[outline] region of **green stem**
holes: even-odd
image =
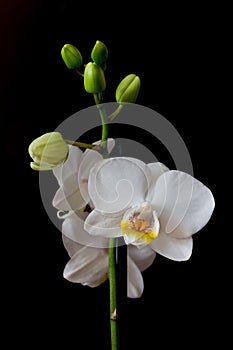
[[[104,110],[101,106],[99,109],[99,113],[101,118],[102,124],[102,133],[101,146],[105,149],[107,146],[108,130],[108,126],[107,117],[105,109]]]
[[[116,350],[119,349],[118,344],[118,331],[117,310],[117,298],[116,277],[116,253],[115,240],[114,238],[110,238],[109,243],[109,275],[110,297],[110,320],[111,338],[111,342],[112,350]]]
[[[103,100],[102,93],[95,93],[93,94],[95,102],[98,108],[99,108],[99,105],[102,104]]]
[[[102,124],[102,134],[101,145],[103,153],[103,157],[106,158],[109,156],[107,148],[108,129],[108,118],[105,110],[102,103],[103,103],[103,100],[102,93],[95,93],[94,96],[95,102],[99,111],[100,116]]]
[[[81,76],[84,77],[84,74],[77,69],[76,68],[76,72]]]
[[[101,149],[98,145],[89,144],[81,142],[72,141],[72,140],[65,139],[65,142],[68,144],[82,148],[86,148],[91,149],[98,151],[102,150]]]
[[[118,339],[118,332],[117,309],[117,293],[116,258],[116,244],[115,238],[110,238],[109,241],[109,280],[110,302],[110,319],[111,341],[111,350],[119,350]],[[103,106],[103,98],[102,93],[95,93],[94,96],[95,102],[99,111],[100,116],[102,124],[102,136],[101,141],[102,155],[104,159],[109,157],[107,146],[108,130],[108,118],[105,110]]]
[[[113,121],[118,114],[119,114],[123,107],[123,104],[120,104],[115,111],[108,116],[108,120],[111,121]]]

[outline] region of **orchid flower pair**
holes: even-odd
[[[198,180],[186,173],[175,170],[169,170],[166,166],[159,162],[147,164],[138,159],[129,157],[119,157],[103,159],[100,153],[89,149],[83,152],[77,147],[69,146],[69,155],[64,164],[52,170],[57,179],[59,186],[53,200],[53,205],[58,211],[58,217],[64,220],[62,224],[62,235],[64,245],[68,252],[70,259],[64,269],[64,277],[70,281],[93,287],[100,285],[108,278],[108,247],[110,238],[123,237],[127,247],[128,297],[135,298],[142,296],[144,286],[141,272],[150,266],[153,262],[157,253],[176,261],[184,261],[189,259],[192,253],[193,243],[192,235],[200,230],[209,221],[215,205],[213,196],[210,190]],[[114,139],[107,139],[108,150],[109,154],[114,146]]]

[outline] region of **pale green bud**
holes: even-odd
[[[101,92],[105,90],[106,86],[105,76],[103,70],[100,66],[95,63],[91,62],[90,62],[85,66],[84,75],[84,86],[85,90],[89,93],[93,93],[93,94]]]
[[[62,58],[66,65],[69,69],[77,69],[81,67],[83,59],[82,60],[82,56],[78,49],[74,46],[70,44],[66,44],[62,47],[61,54]]]
[[[64,140],[62,136],[59,132],[51,132],[42,135],[34,140],[29,146],[28,151],[30,155],[34,162],[31,162],[30,165],[33,170],[51,170],[56,167],[62,164],[66,161],[69,152],[69,148],[67,144]]]
[[[98,65],[100,65],[104,64],[107,60],[108,54],[108,50],[105,44],[100,41],[97,40],[93,49],[91,53],[91,57],[94,62]]]
[[[116,95],[115,93],[116,100],[117,102],[122,103],[135,103],[136,100],[139,92],[140,86],[140,78],[134,74],[130,74],[124,78],[119,84],[116,90]]]

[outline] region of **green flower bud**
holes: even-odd
[[[93,49],[91,53],[91,57],[94,62],[98,65],[101,65],[107,61],[108,54],[108,50],[105,44],[100,41],[97,40]]]
[[[67,144],[64,140],[62,136],[59,132],[51,132],[42,135],[34,140],[29,146],[28,151],[30,155],[34,162],[31,162],[30,165],[33,170],[51,170],[56,167],[62,164],[66,161],[69,152],[69,148]]]
[[[124,78],[119,84],[116,90],[116,101],[120,103],[135,103],[136,100],[139,92],[140,86],[140,78],[134,74],[130,74]]]
[[[85,90],[89,93],[98,93],[104,91],[106,87],[106,84],[104,72],[102,68],[98,65],[92,62],[90,62],[85,66],[84,75],[84,86]]]
[[[62,47],[61,54],[61,55],[66,65],[69,69],[78,69],[82,64],[82,56],[78,49],[74,46],[70,44],[66,44]]]

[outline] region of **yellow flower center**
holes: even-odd
[[[159,222],[155,211],[148,202],[143,202],[143,203],[131,208],[126,211],[120,224],[122,231],[124,237],[127,244],[131,243],[136,245],[139,247],[143,247],[149,244],[158,236],[159,232]]]

